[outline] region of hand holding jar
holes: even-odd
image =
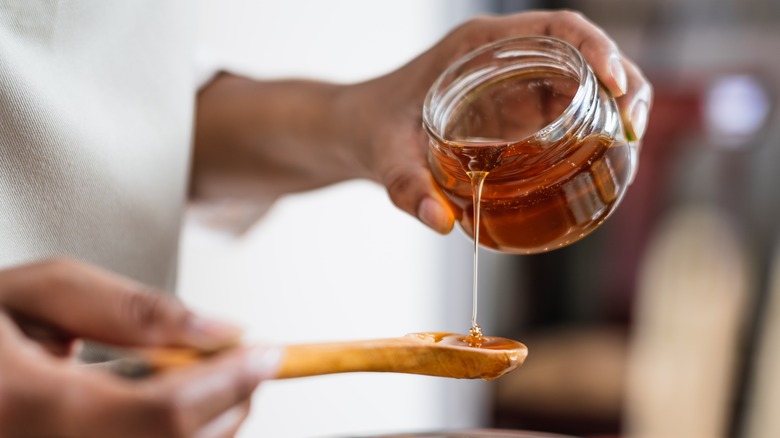
[[[354,126],[363,126],[355,132],[357,143],[364,146],[357,153],[357,159],[370,171],[370,176],[386,186],[393,202],[401,209],[417,217],[428,226],[441,233],[449,232],[457,218],[467,232],[470,228],[469,207],[451,197],[445,198],[432,177],[428,163],[429,139],[421,123],[423,102],[426,94],[440,75],[455,62],[474,50],[494,42],[522,36],[548,36],[569,44],[574,50],[556,69],[564,75],[574,75],[573,82],[562,79],[555,85],[548,84],[548,90],[556,89],[555,98],[547,94],[541,113],[516,101],[502,108],[528,117],[528,111],[532,109],[537,128],[544,126],[543,122],[552,122],[570,103],[584,81],[598,89],[589,98],[603,101],[602,110],[608,112],[611,133],[591,137],[586,145],[598,153],[616,153],[618,149],[606,147],[602,140],[615,136],[625,145],[622,149],[627,161],[620,168],[619,184],[628,184],[636,162],[636,148],[643,135],[652,98],[652,87],[636,66],[622,54],[615,43],[602,30],[579,14],[568,11],[535,11],[506,16],[477,18],[458,27],[436,45],[403,67],[387,75],[351,88],[348,93],[364,104],[355,113]],[[537,242],[527,236],[512,238],[504,242],[481,242],[489,247],[516,253],[537,252],[573,239],[593,228],[582,231],[570,224],[560,224],[558,228],[545,231],[550,235]],[[507,140],[517,141],[537,132],[528,125],[524,134],[518,126]],[[606,216],[595,207],[592,211],[579,211],[581,215],[595,215],[592,223],[597,224]],[[573,63],[583,62],[590,79],[573,72]],[[622,192],[623,187],[606,197],[609,212]],[[481,133],[473,132],[465,135],[502,139],[504,132]],[[483,103],[474,103],[472,110],[478,110]],[[596,164],[595,168],[609,171],[602,165]],[[568,192],[579,190],[570,184]],[[581,113],[575,120],[590,116]],[[440,177],[438,183],[448,190]]]
[[[594,230],[610,215],[622,198],[635,173],[637,160],[636,144],[627,141],[615,102],[600,85],[580,53],[572,46],[560,40],[547,37],[517,37],[489,44],[468,54],[448,68],[430,90],[424,105],[423,122],[430,139],[429,160],[433,176],[456,212],[456,216],[463,229],[482,245],[503,252],[526,254],[547,251],[573,243]]]

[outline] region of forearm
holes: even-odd
[[[228,74],[222,74],[198,94],[191,194],[196,199],[232,198],[273,199],[284,193],[311,189],[352,178],[369,177],[368,170],[354,157],[355,141],[351,124],[354,111],[346,95],[351,87],[312,81],[296,80],[263,82]]]

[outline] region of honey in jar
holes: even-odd
[[[594,230],[607,218],[621,200],[634,175],[637,159],[636,146],[626,141],[616,104],[599,83],[580,53],[566,42],[546,37],[522,37],[496,42],[470,53],[447,69],[432,87],[426,99],[423,112],[424,126],[430,137],[429,162],[434,178],[456,213],[460,226],[482,246],[506,253],[527,254],[547,251],[573,243]]]

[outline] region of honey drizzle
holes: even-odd
[[[478,272],[479,250],[480,212],[481,198],[483,185],[488,173],[487,171],[469,171],[467,173],[472,183],[473,201],[474,230],[473,237],[474,246],[473,265],[472,313],[471,326],[468,336],[464,339],[471,347],[480,347],[485,340],[480,326],[477,321],[478,307]]]

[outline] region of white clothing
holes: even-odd
[[[0,0],[0,267],[57,256],[75,257],[151,285],[172,290],[175,282],[179,230],[186,196],[196,87],[194,61],[196,2],[183,0]]]

